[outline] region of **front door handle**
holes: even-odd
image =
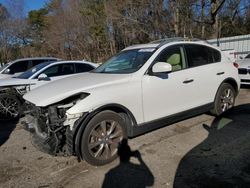
[[[217,75],[222,75],[226,72],[218,72]]]
[[[182,82],[185,84],[190,83],[194,81],[193,79],[189,79],[191,80],[186,80]]]

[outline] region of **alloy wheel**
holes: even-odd
[[[123,137],[123,131],[121,125],[117,122],[113,120],[105,120],[94,126],[89,135],[88,142],[88,149],[92,157],[93,157],[99,160],[106,160],[116,155],[117,153],[118,144],[122,141]]]
[[[234,101],[235,97],[234,96],[234,92],[229,88],[228,88],[224,90],[221,96],[221,104],[220,104],[222,112],[224,112],[230,109],[234,106]]]

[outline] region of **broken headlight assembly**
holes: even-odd
[[[91,94],[87,93],[78,93],[63,100],[59,102],[58,101],[57,110],[59,118],[62,118],[65,122],[64,121],[64,126],[70,125],[75,122],[75,120],[79,119],[82,115],[84,113],[70,114],[66,113],[66,111],[72,107],[78,102],[82,100]]]

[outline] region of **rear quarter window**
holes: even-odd
[[[185,48],[189,67],[193,67],[205,65],[213,63],[220,62],[221,60],[221,54],[219,51],[209,47],[201,45],[196,45],[191,44],[193,45],[185,45]]]
[[[210,54],[213,58],[212,64],[213,63],[220,62],[221,60],[221,54],[218,50],[211,48],[210,49],[210,53],[212,54]]]
[[[95,68],[87,64],[75,63],[76,71],[76,73],[88,72],[94,69]]]

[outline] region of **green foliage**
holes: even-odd
[[[29,22],[31,25],[36,27],[37,28],[41,28],[46,26],[46,15],[48,14],[48,10],[44,8],[42,8],[42,9],[30,11],[28,15],[28,18]]]

